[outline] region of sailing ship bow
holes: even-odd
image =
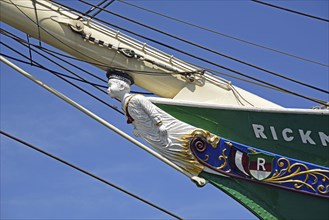
[[[286,109],[244,90],[234,86],[228,81],[134,39],[54,2],[41,0],[29,1],[1,0],[1,21],[10,25],[41,41],[104,70],[113,69],[123,69],[134,79],[135,84],[161,97],[150,99],[153,103],[179,120],[202,129],[197,133],[187,135],[183,140],[193,153],[194,157],[206,168],[199,175],[232,197],[261,219],[312,219],[316,218],[327,219],[329,215],[328,205],[329,197],[329,114],[327,110],[306,110]],[[217,138],[209,138],[207,132],[215,134]],[[155,74],[138,74],[143,71]]]

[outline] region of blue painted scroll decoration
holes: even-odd
[[[197,129],[191,134],[185,136],[182,140],[184,144],[189,146],[194,155],[200,163],[218,173],[233,177],[235,177],[270,185],[296,191],[323,197],[329,198],[329,168],[289,158],[254,148],[216,136],[205,130]]]

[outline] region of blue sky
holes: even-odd
[[[153,202],[187,219],[257,219],[253,215],[232,199],[209,184],[200,190],[184,176],[146,153],[98,123],[1,63],[1,130],[12,134]],[[168,219],[167,215],[91,178],[2,136],[1,138],[1,219]],[[233,36],[282,51],[327,64],[329,59],[328,33],[329,23],[286,12],[248,1],[141,1],[130,1],[140,6]],[[119,2],[114,2],[109,8],[113,11],[189,40],[245,61],[319,87],[329,91],[329,68],[302,61],[180,24],[136,9]],[[251,68],[201,50],[121,20],[102,12],[98,17],[167,43],[231,68],[302,94],[328,101],[328,95],[290,83]],[[24,69],[126,132],[132,135],[132,128],[125,123],[125,118],[47,72],[22,64],[18,65]],[[285,107],[298,108],[309,108],[318,104],[290,95],[277,92],[235,79],[227,78],[240,87]],[[281,6],[328,19],[328,1],[268,1]],[[149,44],[182,59],[227,73],[227,72],[149,42]],[[87,86],[83,85],[99,97],[114,105],[121,106],[117,102]],[[80,64],[83,68],[105,78],[105,72],[85,64]],[[61,1],[85,11],[89,8],[75,1]],[[25,39],[25,35],[2,23],[0,27],[14,32]],[[0,53],[11,54],[3,45]],[[49,68],[58,69],[55,65],[47,64]],[[11,43],[2,36],[0,41]],[[24,53],[28,55],[28,51],[17,46]],[[45,64],[45,60],[37,59]],[[95,4],[100,1],[90,1]],[[141,88],[134,87],[135,91]]]

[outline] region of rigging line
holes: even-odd
[[[262,87],[278,91],[283,92],[285,92],[281,90],[276,88],[275,88],[271,86],[265,85],[261,83],[259,83],[249,80],[234,76],[233,76],[229,74],[224,73],[217,70],[212,69],[197,65],[196,66],[204,69],[209,72],[214,73],[218,73],[214,75],[218,75],[217,74],[232,78],[242,81],[252,84]]]
[[[327,19],[323,19],[325,18],[318,17],[304,13],[300,12],[285,8],[275,5],[261,1],[257,0],[250,0],[253,2],[262,4],[268,6],[282,10],[290,12],[304,16],[319,20],[327,22],[329,22],[329,20]]]
[[[282,90],[278,89],[259,83],[249,80],[238,77],[228,74],[212,69],[204,67],[204,66],[192,64],[194,65],[201,68],[202,69],[204,69],[210,72],[214,72],[221,75],[232,78],[242,81],[259,86],[274,90],[278,91],[283,92]],[[83,60],[54,51],[43,47],[39,49],[47,51],[50,53],[54,53],[64,57],[79,61],[94,65],[92,64],[95,64],[89,61]],[[128,71],[133,71],[134,73],[146,75],[149,74],[149,75],[156,74],[166,75],[167,73],[161,74],[163,73],[148,71],[138,71],[129,69],[125,69],[121,68],[122,69],[116,68],[120,70],[130,72]],[[154,93],[139,92],[137,93],[146,94],[152,94]],[[37,45],[33,45],[32,43],[32,46],[38,47]],[[133,92],[135,91],[130,91]]]
[[[107,81],[73,64],[53,54],[53,53],[69,58],[80,61],[85,62],[89,64],[93,64],[93,63],[73,57],[65,55],[43,47],[38,47],[40,46],[30,43],[29,43],[18,37],[0,28],[0,32],[5,35],[17,41],[19,41],[32,46],[58,59],[63,62],[67,63],[67,64],[72,66],[106,83],[107,83]],[[164,75],[168,75],[168,73],[163,73],[147,71],[138,71],[120,68],[114,68],[124,71],[128,71],[126,72],[132,71],[136,74],[151,75],[157,74],[162,76]],[[91,83],[90,81],[86,81],[74,78],[75,77],[65,76],[82,82],[83,82],[98,86],[98,87],[102,87],[107,88],[107,86],[100,85],[95,83]],[[136,93],[148,95],[152,95],[155,93],[143,92],[131,91],[132,93]],[[179,74],[183,74],[188,72],[179,72],[181,73],[176,73]],[[12,35],[8,36],[7,33]],[[6,33],[2,33],[3,30]],[[61,74],[64,75],[66,74]]]
[[[237,77],[227,74],[225,74],[221,72],[211,69],[200,66],[198,66],[204,69],[206,69],[212,72],[215,72],[219,74],[227,76],[233,78],[250,83],[267,88],[274,89],[272,90],[277,90],[283,92],[288,93],[290,92],[282,91],[281,89],[273,88],[274,87],[264,85],[260,83],[258,83],[241,78]],[[53,51],[46,48],[42,48],[42,49],[50,51],[53,53],[55,53],[68,58],[73,59],[84,62],[88,63],[93,64],[92,62],[78,59],[70,56]],[[123,69],[121,70],[130,71],[135,71],[133,70]],[[160,74],[157,72],[153,72],[158,74]],[[150,94],[148,93],[147,93],[145,94]],[[33,46],[35,46],[34,44]],[[38,47],[37,45],[36,47]],[[150,73],[152,73],[151,71]]]
[[[305,86],[310,88],[324,93],[329,94],[329,91],[327,91],[323,89],[317,87],[297,80],[269,70],[244,61],[225,54],[198,44],[185,39],[171,34],[142,23],[126,17],[108,10],[92,4],[87,2],[84,0],[78,0],[81,2],[91,6],[99,8],[103,10],[108,13],[126,20],[139,25],[150,29],[157,32],[175,39],[191,45],[199,48],[212,53],[243,64],[248,66],[265,72],[270,74],[284,79],[295,83],[300,85]]]
[[[74,57],[61,53],[57,52],[53,50],[30,43],[15,35],[1,28],[0,29],[0,33],[1,33],[17,41],[24,42],[22,43],[28,44],[36,48],[41,50],[46,53],[51,55],[64,62],[98,79],[102,81],[107,83],[107,81],[77,66],[54,55],[52,54],[56,54],[61,56],[64,57],[83,62],[94,65],[98,65],[104,67],[108,67],[108,65],[102,65]],[[111,67],[120,70],[129,72],[133,72],[137,74],[151,75],[155,74],[163,76],[163,75],[167,75],[170,73],[165,73],[153,71],[146,71],[138,70],[126,69],[119,67]],[[194,73],[192,72],[176,72],[172,73],[169,74],[177,74]]]
[[[100,87],[104,88],[108,88],[109,87],[105,86],[90,82],[91,81],[84,81],[80,79],[64,74],[53,70],[48,69],[50,68],[45,68],[35,64],[16,58],[0,52],[0,56],[4,56],[5,57],[16,61],[22,63],[30,65],[50,72],[54,72],[54,73],[70,79],[84,83],[91,84]],[[131,93],[134,93],[148,95],[154,95],[153,93],[145,92],[135,91],[131,91]]]
[[[166,73],[153,71],[147,71],[139,70],[127,69],[119,67],[110,67],[120,70],[130,72],[134,72],[135,74],[152,75],[156,74],[162,76],[170,74],[181,74],[190,73],[194,73],[193,71],[191,72],[170,72]],[[100,65],[92,62],[84,60],[74,57],[61,53],[55,51],[44,47],[41,47],[41,48],[37,45],[31,43],[31,46],[33,46],[49,54],[53,53],[58,55],[61,56],[78,61],[79,61],[93,65]],[[101,81],[104,81],[104,79],[100,78]],[[103,67],[106,65],[102,65]],[[105,66],[108,67],[108,65]],[[57,55],[56,58],[58,57]],[[59,57],[58,59],[60,59]]]
[[[64,62],[78,69],[95,78],[99,79],[99,80],[104,82],[107,83],[107,81],[102,78],[99,77],[94,74],[91,73],[82,68],[75,65],[57,56],[46,51],[44,51],[44,52],[49,54],[54,57],[55,57],[63,62]],[[0,31],[6,33],[4,34],[11,38],[17,41],[20,41],[24,43],[29,45],[29,47],[32,46],[37,47],[35,48],[43,50],[44,47],[36,45],[24,40],[21,38],[1,28],[0,27]]]
[[[43,66],[34,60],[32,61],[35,63],[42,68],[43,68],[56,76],[66,82],[83,92],[100,102],[104,104],[117,112],[123,115],[125,114],[119,110],[115,107],[110,105],[104,101],[92,94],[84,89],[69,81],[62,77],[57,74],[56,75],[56,71],[51,70]],[[15,52],[20,55],[27,59],[28,59],[27,56],[26,56],[13,48],[7,45],[2,42],[0,42],[0,44],[1,44]]]
[[[51,50],[41,46],[41,47],[37,45],[30,43],[7,31],[1,28],[0,27],[0,32],[5,35],[17,41],[22,42],[26,44],[31,45],[45,52],[70,65],[75,67],[84,72],[104,82],[106,82],[105,80],[83,69],[56,56],[50,53],[54,53],[59,55],[65,57],[76,60],[94,65],[100,65],[98,66],[108,67],[108,65],[103,65],[84,60],[83,60],[70,56]],[[160,75],[177,74],[184,75],[188,73],[193,73],[196,71],[182,72],[167,72],[165,73],[153,71],[144,71],[138,70],[126,69],[119,67],[110,67],[117,69],[130,72],[134,72],[136,74],[143,74],[147,75],[148,74],[152,75],[155,74]]]
[[[91,82],[82,78],[83,79],[79,79],[56,71],[50,70],[50,69],[43,66],[30,64],[32,65],[39,68],[46,70],[53,73],[53,74],[57,74],[62,76],[68,78],[85,83],[94,86],[92,87],[97,87],[97,89],[106,94],[108,93],[104,91],[98,87],[107,88],[107,86],[105,86],[94,83]],[[15,35],[11,36],[6,35],[7,34],[12,34],[8,32],[1,29],[0,28],[1,31],[0,32],[4,31],[5,33],[6,36],[11,38],[17,41],[20,41],[24,43],[28,43],[27,42],[20,38],[16,36]],[[109,107],[114,108],[117,110],[117,108],[113,106],[111,106],[102,100],[98,100],[98,98],[93,96],[92,94],[88,94],[88,92],[84,91],[86,93]],[[132,91],[130,92],[135,93],[147,95],[154,95],[153,93],[143,92]],[[17,59],[16,59],[7,55],[4,56],[20,61],[22,61]],[[32,44],[30,45],[37,47],[39,50],[40,48],[41,47]],[[65,61],[60,58],[56,56],[54,56],[63,61]],[[45,52],[51,55],[53,55],[48,52]],[[66,81],[67,83],[71,84],[70,82]],[[120,110],[119,113],[123,114]],[[108,82],[104,80],[104,82],[105,82],[107,83]],[[25,56],[21,54],[19,54],[22,56]],[[72,63],[67,62],[69,64],[70,64]],[[77,68],[76,66],[72,64],[73,66],[75,66]],[[80,89],[80,88],[81,87],[77,88]]]
[[[177,48],[161,42],[157,41],[134,32],[120,27],[118,26],[105,21],[103,21],[97,18],[93,18],[106,24],[135,35],[155,43],[186,55],[210,64],[215,66],[229,71],[234,73],[245,77],[264,84],[269,85],[276,88],[284,91],[291,94],[311,101],[324,105],[329,105],[325,101],[313,98],[296,93],[275,85],[259,79],[249,76],[248,75],[243,73],[221,65],[203,58],[184,51]]]
[[[94,14],[90,16],[91,20],[93,18],[101,12],[107,7],[115,1],[116,0],[112,0],[110,1],[105,5],[103,6],[105,7],[103,7],[98,11],[94,13]],[[99,6],[100,5],[96,6],[99,7]]]
[[[183,220],[182,219],[182,218],[171,212],[163,208],[162,208],[155,204],[146,200],[141,197],[134,194],[108,181],[77,166],[64,160],[37,147],[12,135],[0,130],[0,133],[5,136],[22,144],[45,155],[62,163],[83,173],[106,184],[142,202],[171,216],[177,219]]]
[[[11,33],[6,31],[1,28],[0,27],[0,32],[3,34],[2,32],[5,32],[6,37],[10,37],[15,40],[15,39],[24,43],[27,43],[29,46],[29,51],[31,51],[30,47],[31,45],[37,48],[38,49],[45,49],[47,48],[37,46],[37,45],[32,44],[29,42],[25,41],[17,36],[16,36]],[[106,83],[107,83],[107,81],[75,65],[47,51],[43,51],[46,53],[53,56],[62,61],[82,71],[86,72],[86,73],[95,77]],[[68,78],[85,83],[95,86],[105,88],[107,88],[107,86],[104,86],[99,84],[93,83],[89,81],[80,79],[61,73],[57,72],[57,74],[58,74],[67,78]],[[141,92],[133,91],[133,90],[130,92],[135,93],[147,95],[154,95],[153,93],[145,92]],[[46,69],[36,65],[33,66],[35,66],[49,71],[49,69]],[[32,60],[31,61],[31,65],[33,65]],[[10,34],[11,36],[6,35],[6,34]],[[7,57],[9,57],[10,56],[4,55]],[[10,58],[14,59],[15,58],[11,57]],[[104,93],[108,94],[105,92],[104,92]]]
[[[29,54],[31,66],[33,63],[32,62],[33,58],[32,57],[32,52],[30,47],[31,45],[30,44],[30,40],[28,39],[30,39],[28,34],[26,34],[27,40],[29,46],[28,50],[29,48]]]
[[[235,92],[233,93],[237,93],[238,95],[239,96],[246,102],[250,105],[254,107],[254,105],[244,98],[233,85],[230,85],[231,89]]]
[[[34,66],[38,67],[36,65],[32,63],[31,65],[31,63],[17,58],[10,56],[6,54],[4,54],[0,52],[0,56],[3,56],[16,61],[22,63]]]
[[[282,89],[281,87],[275,86],[269,83],[256,79],[245,74],[240,73],[239,75],[241,75],[245,77],[250,78],[256,81],[261,82],[264,84],[269,85],[277,89],[290,94],[301,97],[302,98],[325,105],[327,105],[327,103],[321,100],[319,100],[305,96],[299,94],[294,92],[288,91],[290,90]],[[128,30],[125,31],[130,32],[133,34],[138,35],[143,38],[147,39],[156,43],[158,43],[161,45],[166,46],[172,49],[177,51],[191,56],[195,58],[200,59],[205,62],[207,62],[218,67],[226,69],[235,73],[239,73],[239,72],[232,70],[228,69],[230,68],[223,67],[217,64],[206,60],[185,52],[177,49],[168,45],[164,44],[160,42],[154,41],[153,39],[147,38],[143,36],[133,32],[132,32]],[[123,29],[119,27],[108,23],[108,25],[114,26],[118,28],[119,29]],[[71,10],[76,11],[75,9],[71,9]],[[108,22],[102,21],[106,23]],[[97,18],[93,18],[96,19],[97,21]]]
[[[31,75],[27,72],[20,68],[16,65],[5,58],[0,56],[0,61],[1,61],[18,72],[20,74],[32,81],[34,83],[38,85],[54,95],[67,103],[78,110],[104,126],[129,141],[143,150],[148,153],[170,166],[181,173],[187,177],[192,178],[192,174],[183,169],[176,164],[169,160],[165,157],[133,138],[129,135],[113,125],[109,123],[102,118],[98,116],[63,94],[49,86],[40,80]]]
[[[36,7],[36,0],[32,0],[32,1],[34,8],[34,9],[36,20],[37,25],[38,29],[38,35],[39,45],[41,48],[41,41],[40,26],[38,17],[38,13]]]
[[[84,72],[89,75],[97,79],[98,79],[103,82],[107,83],[107,81],[100,77],[99,77],[96,75],[76,65],[65,60],[54,54],[42,49],[43,47],[42,48],[35,46],[37,45],[31,45],[33,46],[43,51],[43,52],[48,54],[67,64],[83,72]]]
[[[150,41],[158,44],[173,50],[192,57],[215,66],[225,69],[234,73],[251,79],[276,88],[284,91],[291,94],[311,101],[324,105],[329,105],[325,101],[313,98],[296,93],[275,85],[248,75],[243,73],[224,66],[220,65],[216,63],[197,56],[187,52],[181,50],[167,44],[163,43],[142,35],[126,29],[110,23],[102,20],[95,17],[94,20],[96,20],[108,25],[112,26],[118,29],[125,31],[134,35]],[[73,11],[77,11],[78,10],[68,7],[66,7]]]
[[[0,52],[0,55],[8,58],[25,64],[29,64],[30,65],[44,70],[51,71],[57,74],[70,79],[84,83],[89,84],[90,84],[94,85],[98,87],[107,88],[107,86],[104,86],[99,84],[93,83],[89,81],[85,81],[78,78],[73,77],[66,74],[61,73],[57,71],[51,70],[48,68],[31,63],[14,57],[10,56],[6,54],[4,54]]]
[[[40,49],[44,51],[44,52],[53,53],[67,58],[82,62],[87,63],[93,65],[100,65],[92,62],[84,60],[74,57],[64,54],[54,51],[44,47],[40,48],[36,45],[32,44],[31,45]],[[133,72],[137,74],[147,74],[151,75],[153,74],[164,75],[168,75],[168,73],[164,73],[153,71],[147,71],[139,70],[127,69],[119,67],[110,67],[116,69],[129,72]],[[102,65],[103,67],[106,65]],[[108,67],[108,65],[105,66]],[[181,74],[179,73],[178,73],[176,74]],[[171,74],[173,74],[172,72]]]
[[[84,83],[93,85],[104,88],[108,88],[109,87],[97,84],[87,81],[82,80],[65,74],[61,73],[57,71],[51,70],[50,69],[43,66],[38,65],[25,61],[16,58],[0,52],[0,55],[16,61],[21,63],[28,64],[37,68],[39,68],[45,70],[54,74],[57,74],[64,77],[77,81]],[[155,94],[147,92],[131,91],[131,93],[138,94],[150,95],[154,95]],[[106,102],[102,100],[98,100],[98,98],[93,97],[93,95],[86,92],[88,95],[92,95],[91,96],[104,104],[108,105],[108,107],[111,107]],[[67,81],[63,79],[65,81],[68,83],[71,83]],[[116,108],[113,106],[112,106],[112,107]],[[73,86],[75,87],[74,84]],[[77,86],[76,88],[78,88]],[[81,88],[80,86],[79,88]],[[85,92],[84,90],[83,92]]]
[[[219,71],[207,68],[200,66],[202,68],[208,71],[214,72],[219,74],[222,75],[233,78],[243,81],[253,84],[270,89],[279,91],[284,93],[288,93],[289,95],[289,92],[286,92],[276,88],[274,88],[270,86],[264,85],[260,83],[257,83],[252,81],[237,77],[227,74],[223,73]],[[151,94],[152,96],[152,93],[137,92],[133,91],[132,92],[132,93],[136,93],[149,95]],[[17,59],[7,56],[7,57],[17,60]],[[4,56],[6,56],[5,53]],[[85,62],[87,62],[86,60]]]
[[[71,80],[77,81],[91,85],[92,85],[103,88],[107,88],[107,86],[105,86],[90,82],[90,81],[81,80],[81,79],[70,76],[66,74],[61,73],[57,71],[52,70],[43,66],[42,66],[35,64],[19,59],[16,58],[8,55],[6,54],[0,53],[0,55],[16,61],[26,64],[30,64],[30,65],[40,69],[47,70],[45,71],[51,72],[55,74],[57,74],[66,78],[73,79]]]
[[[325,64],[295,55],[285,52],[284,52],[271,48],[258,44],[248,41],[232,36],[216,31],[191,23],[172,17],[147,9],[137,5],[132,4],[132,3],[121,0],[118,0],[118,2],[123,3],[130,6],[158,15],[177,22],[200,29],[222,36],[238,41],[254,46],[264,49],[274,52],[284,55],[308,62],[326,67],[329,67],[329,65]]]
[[[262,85],[264,84],[254,82],[250,80],[248,80],[238,77],[228,74],[226,74],[222,72],[199,65],[191,64],[202,69],[204,69],[210,72],[214,72],[222,75],[236,79],[242,81],[257,85],[263,87],[268,88],[279,91],[283,91],[270,86]],[[84,62],[93,65],[98,65],[94,63],[89,61],[84,60],[74,57],[64,54],[54,51],[44,47],[43,47],[39,49],[47,51],[50,53],[54,53],[64,57],[82,62]],[[163,75],[168,73],[162,73],[150,71],[141,71],[128,69],[118,68],[116,68],[120,70],[129,72],[130,71],[135,73],[146,74],[161,74]],[[33,46],[38,47],[37,45],[31,44]]]
[[[26,5],[15,4],[21,8],[31,9],[34,10],[34,7],[24,6]],[[40,8],[36,10],[40,11],[49,12],[53,12],[53,10],[51,9],[40,9]],[[0,3],[8,4],[12,5],[12,3],[7,2],[3,0],[0,0],[2,2]],[[62,12],[64,11],[66,11],[62,9],[58,10]]]
[[[70,70],[65,67],[57,62],[46,56],[36,50],[32,48],[31,49],[31,50],[48,60],[53,63],[70,73],[75,76],[87,82],[88,82],[87,80]],[[26,44],[16,39],[13,39],[16,41],[23,45],[23,46],[28,47]],[[90,84],[91,85],[102,92],[104,92],[103,90]]]
[[[91,12],[97,8],[93,7],[90,7],[90,9],[84,13],[83,12],[82,16],[86,16],[87,15]],[[97,6],[99,6],[103,4],[103,3],[107,1],[108,0],[104,0],[97,4]]]
[[[95,61],[97,62],[95,63],[99,63],[103,65],[107,65],[106,64],[98,61],[92,57],[91,57],[84,53],[65,43],[61,40],[59,39],[44,28],[41,26],[39,26],[40,28],[50,36],[57,40],[59,42],[76,52],[82,55],[83,56]],[[10,0],[9,0],[13,6],[14,6],[27,18],[33,23],[37,25],[35,21],[32,19],[25,13],[15,4]],[[60,4],[56,2],[57,4],[62,5]],[[80,10],[79,13],[81,13]]]

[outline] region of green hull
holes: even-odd
[[[206,179],[213,185],[221,190],[241,204],[261,219],[285,219],[290,220],[294,219],[298,220],[305,219],[305,220],[314,219],[324,220],[329,218],[329,200],[324,198],[317,197],[295,192],[259,184],[251,183],[245,180],[235,179],[223,177],[203,172],[199,175]]]
[[[157,103],[158,106],[178,119],[197,127],[207,130],[215,134],[240,143],[251,146],[280,155],[305,161],[323,166],[329,167],[329,111],[320,111],[316,110],[304,111],[279,111],[260,111],[248,109],[228,108],[202,108],[189,106],[161,104]]]
[[[247,145],[277,154],[296,159],[305,161],[323,166],[329,167],[329,144],[327,139],[329,132],[329,113],[325,111],[313,111],[293,110],[257,110],[238,108],[230,108],[198,107],[155,103],[161,108],[175,117],[196,127],[202,128],[222,137]],[[250,182],[245,180],[229,178],[202,172],[200,175],[208,180],[211,184],[225,192],[252,212],[258,217],[262,219],[329,219],[329,200],[327,199],[260,184]]]

